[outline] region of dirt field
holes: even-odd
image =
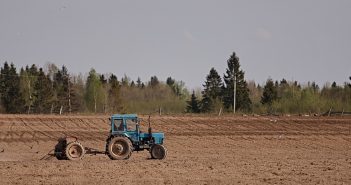
[[[58,137],[65,135],[71,135],[78,136],[84,146],[94,147],[103,150],[109,129],[108,116],[50,116],[0,115],[0,184],[140,184],[144,183],[149,184],[351,184],[351,117],[346,118],[334,117],[328,118],[310,117],[180,117],[165,116],[152,118],[154,130],[164,131],[166,136],[165,145],[168,150],[168,158],[162,161],[150,160],[148,152],[133,153],[129,160],[113,161],[104,155],[94,156],[86,156],[82,161],[59,161],[45,155],[53,149]]]

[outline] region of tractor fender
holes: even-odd
[[[127,135],[123,134],[115,134],[113,135],[111,134],[107,137],[106,142],[107,142],[113,138],[116,137],[129,137]]]
[[[123,134],[109,135],[109,136],[106,140],[106,147],[105,151],[107,152],[107,146],[110,141],[111,140],[115,137],[124,137],[128,138],[128,139],[132,144],[132,152],[134,149],[133,142],[129,136],[127,135],[129,134],[124,133]]]

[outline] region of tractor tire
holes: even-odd
[[[113,160],[124,160],[130,158],[133,149],[131,141],[128,138],[124,137],[117,136],[117,137],[110,138],[106,144],[106,151],[109,158]]]
[[[54,152],[55,157],[59,160],[65,160],[67,159],[64,152],[67,142],[64,138],[60,138],[58,141],[58,142],[55,147]]]
[[[166,158],[167,154],[167,150],[163,145],[155,144],[150,148],[150,150],[151,158],[154,159],[162,160]]]
[[[85,153],[85,150],[83,146],[78,141],[74,141],[74,142],[69,143],[65,149],[65,153],[64,151],[65,157],[69,160],[78,160],[82,159]]]

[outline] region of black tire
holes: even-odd
[[[85,153],[85,150],[83,146],[78,141],[74,141],[74,142],[69,143],[65,149],[65,153],[64,151],[65,157],[69,160],[78,160],[82,159]]]
[[[133,149],[131,141],[128,138],[124,137],[117,136],[117,137],[110,138],[106,144],[106,151],[109,158],[113,160],[124,160],[130,158]]]
[[[66,160],[67,158],[65,156],[64,152],[66,144],[67,143],[65,139],[60,138],[58,141],[58,142],[55,147],[54,151],[55,157],[59,160]]]
[[[163,145],[155,144],[150,148],[150,150],[151,158],[154,159],[162,160],[166,158],[167,154],[167,150]]]

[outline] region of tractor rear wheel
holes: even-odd
[[[85,153],[85,149],[84,148],[78,141],[74,141],[74,142],[69,143],[66,147],[64,152],[65,156],[68,160],[78,160],[82,159]]]
[[[167,154],[167,150],[163,145],[155,144],[153,145],[152,146],[150,150],[151,158],[153,159],[157,159],[162,160],[166,158]]]
[[[109,139],[109,140],[107,144],[107,153],[110,159],[115,160],[121,160],[130,158],[132,151],[132,144],[130,140],[128,138],[124,137],[116,137]]]

